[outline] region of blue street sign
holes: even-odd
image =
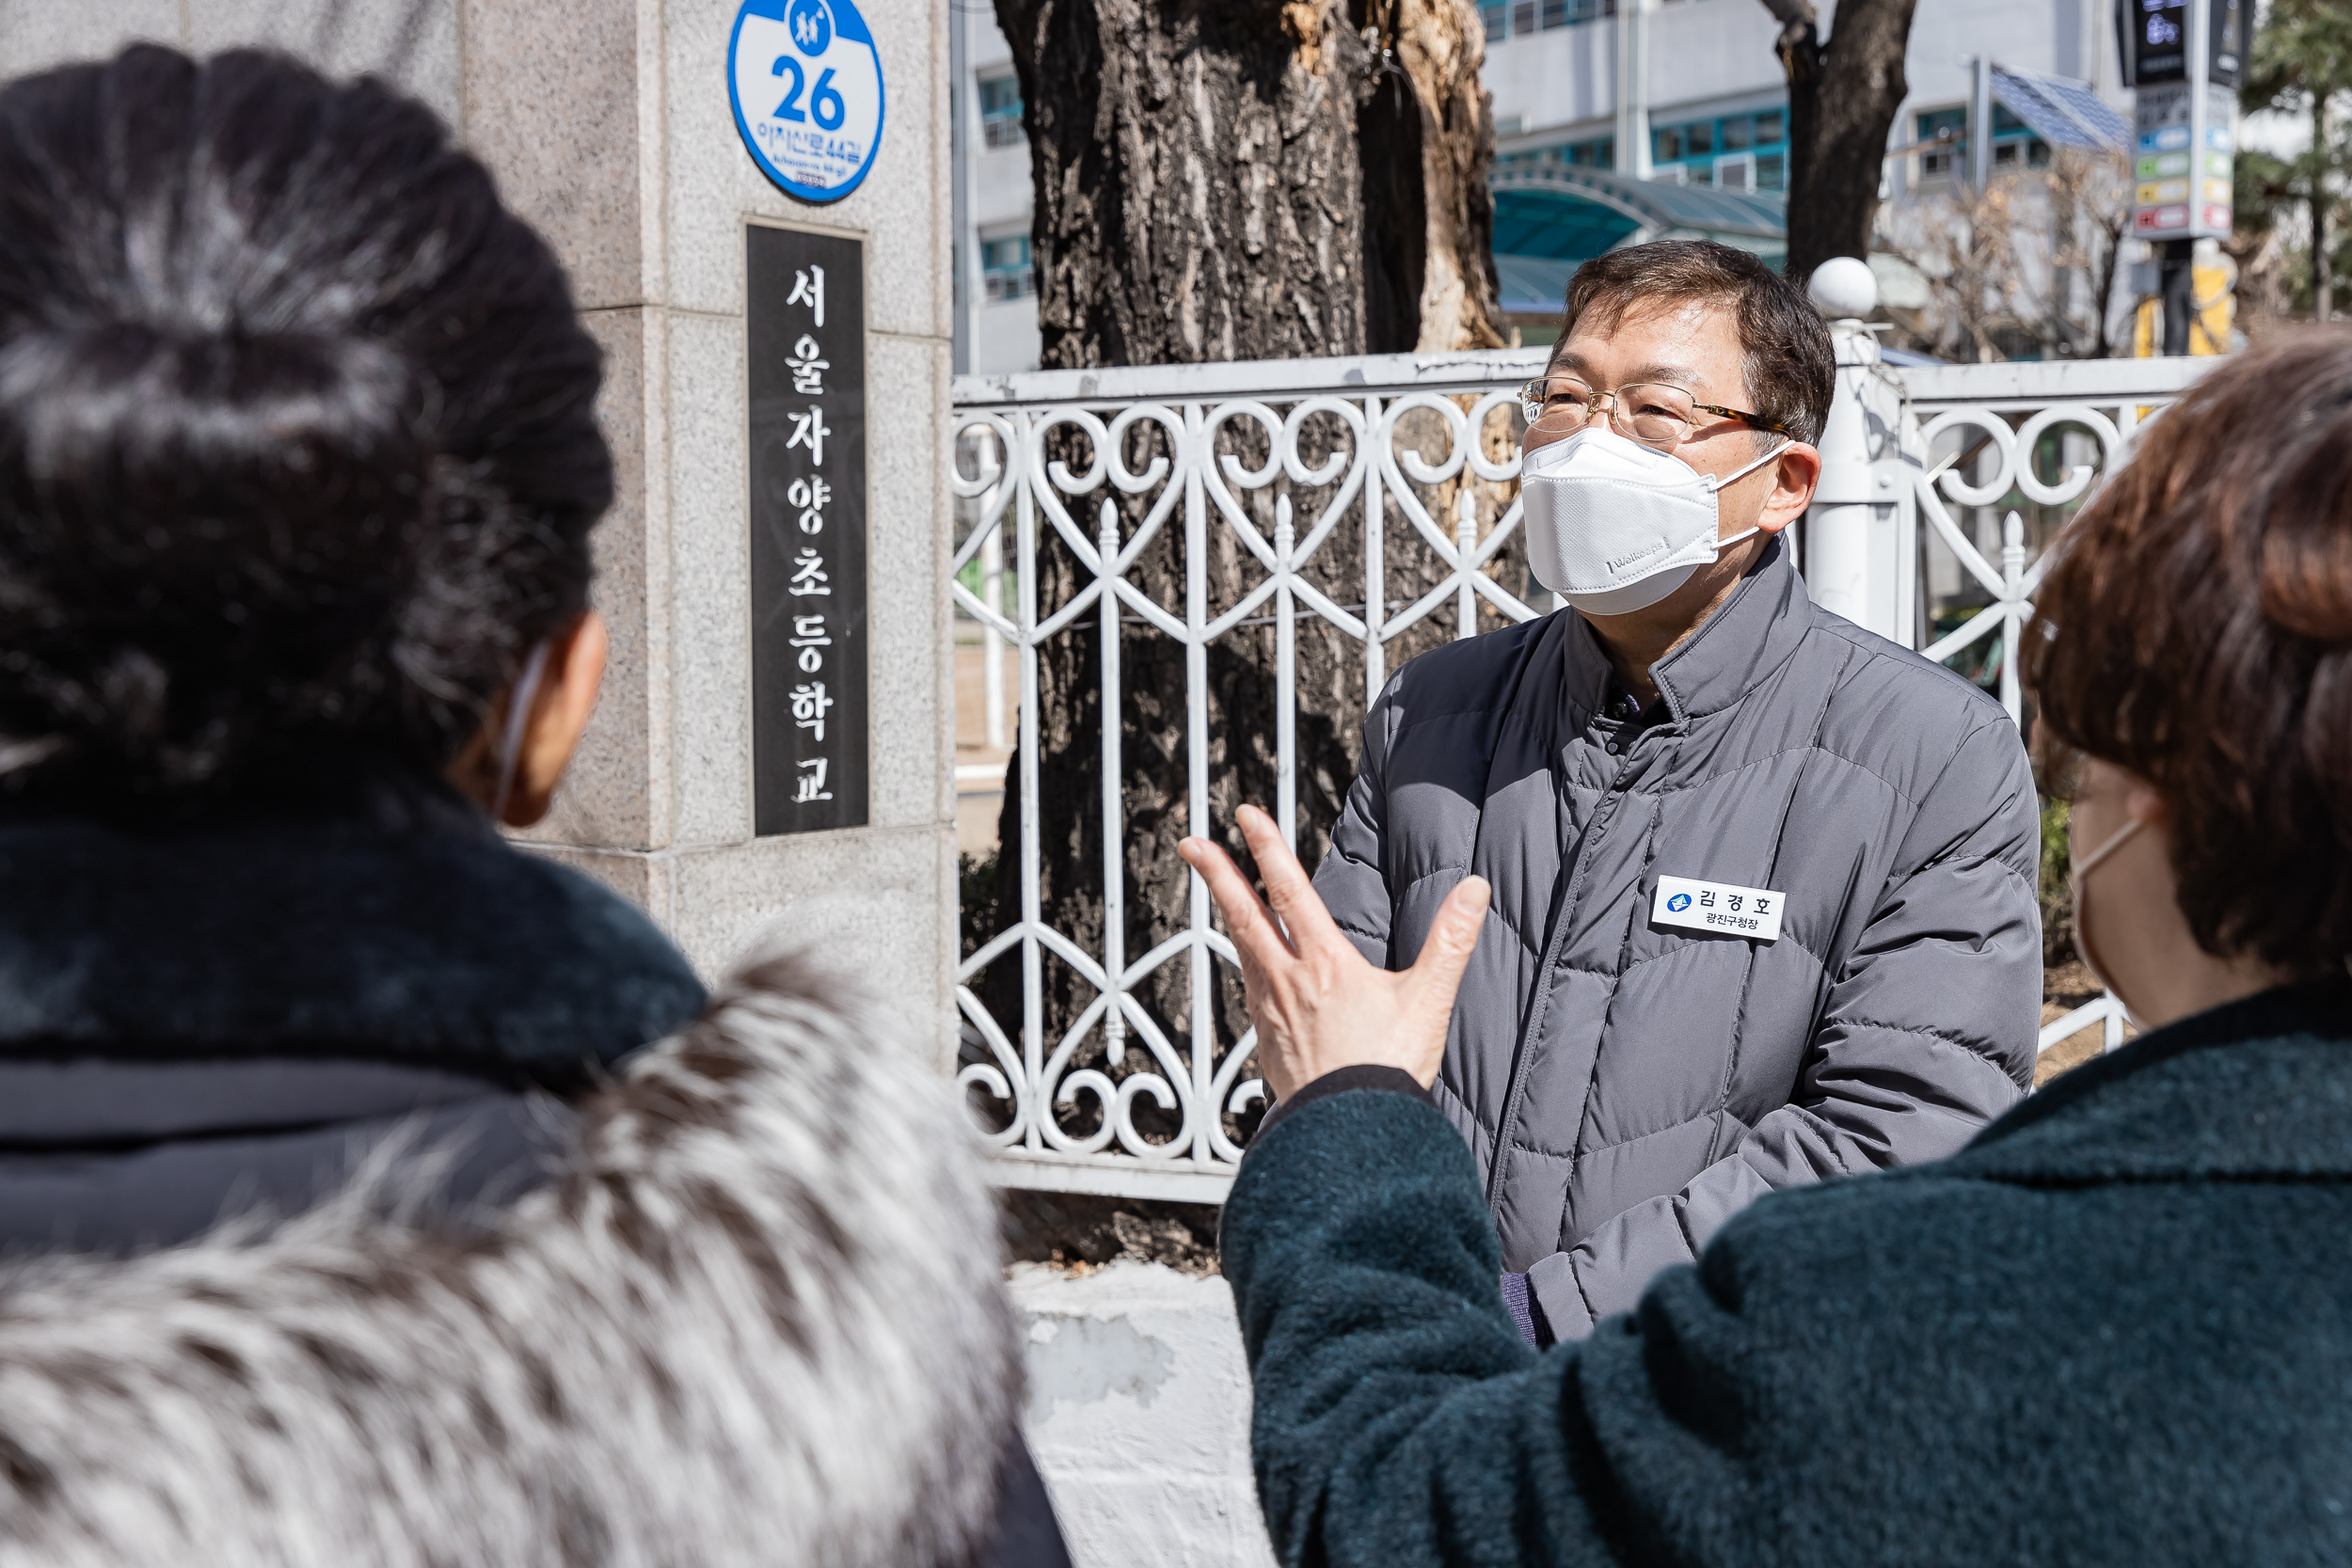
[[[875,40],[852,0],[744,0],[735,23],[728,50],[728,86],[734,116],[743,144],[764,174],[787,195],[819,204],[839,199],[857,188],[871,168],[882,131],[885,103],[883,74]]]

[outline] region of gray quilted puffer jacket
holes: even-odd
[[[1556,1336],[1580,1338],[1601,1314],[1629,1308],[1660,1268],[1692,1259],[1726,1218],[1769,1189],[1950,1155],[2021,1097],[2034,1064],[2041,992],[2037,802],[2021,737],[2000,706],[1961,678],[1813,605],[1777,541],[1727,602],[1652,673],[1669,717],[1648,725],[1604,712],[1611,667],[1590,628],[1573,610],[1451,645],[1413,660],[1390,682],[1367,719],[1360,768],[1315,884],[1335,917],[1374,963],[1408,967],[1447,892],[1470,870],[1492,881],[1495,899],[1463,983],[1436,1097],[1472,1145],[1510,1271],[1522,1271]],[[1781,935],[1771,943],[1654,923],[1653,899],[1661,875],[1775,891],[1787,899]]]

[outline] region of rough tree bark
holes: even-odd
[[[1377,87],[1358,120],[1369,241],[1403,244],[1416,214],[1422,224],[1394,274],[1393,295],[1410,304],[1418,282],[1417,309],[1391,321],[1374,311],[1369,345],[1439,352],[1498,347],[1504,343],[1492,256],[1494,207],[1487,181],[1493,151],[1490,101],[1480,81],[1485,41],[1483,23],[1467,0],[1376,0],[1366,7],[1367,25],[1384,52]]]
[[[1044,366],[1073,368],[1493,346],[1502,341],[1491,258],[1491,110],[1478,81],[1484,36],[1470,0],[995,0],[1022,84],[1035,188],[1033,243]],[[1189,881],[1173,845],[1197,828],[1227,840],[1238,803],[1273,801],[1276,778],[1274,629],[1241,626],[1209,650],[1212,822],[1187,819],[1186,665],[1182,646],[1129,616],[1120,650],[1128,960],[1185,925]],[[1040,651],[1038,732],[1041,916],[1085,949],[1100,953],[1103,936],[1100,635],[1091,611]],[[1350,780],[1364,685],[1362,649],[1313,617],[1301,616],[1296,645],[1299,850],[1318,858]],[[1186,570],[1181,505],[1128,573],[1128,580],[1181,617]],[[1017,769],[1009,771],[994,910],[965,911],[971,935],[1018,921],[1020,807]],[[1206,567],[1213,617],[1263,575],[1226,525],[1212,522]],[[1312,578],[1342,606],[1362,599],[1361,531],[1342,526],[1315,559]],[[1181,960],[1165,966],[1135,993],[1180,1047],[1189,1034],[1189,974]],[[1041,619],[1091,581],[1082,563],[1048,533],[1036,568]],[[1047,960],[1045,1016],[1049,1051],[1094,994],[1073,971]],[[1303,535],[1326,499],[1284,482],[1243,498],[1260,531],[1272,535],[1276,495],[1291,496]],[[1408,547],[1391,551],[1391,598],[1409,601],[1438,575]],[[1018,960],[995,964],[983,994],[1007,1024],[1021,1017]],[[1213,999],[1221,1036],[1230,1043],[1245,1026],[1237,984]],[[1308,461],[1342,443],[1343,427],[1321,419],[1301,435]],[[1263,461],[1263,436],[1243,420],[1228,444],[1250,465]],[[1139,471],[1166,444],[1149,427],[1132,435],[1128,460]],[[1084,436],[1065,430],[1055,445],[1074,469],[1089,461]],[[1097,527],[1098,494],[1073,510],[1089,536]],[[1131,539],[1144,505],[1121,502],[1121,534]],[[1173,1127],[1139,1101],[1138,1126]],[[1078,1059],[1100,1062],[1100,1034]]]
[[[1782,26],[1776,47],[1790,96],[1787,275],[1802,281],[1822,261],[1836,256],[1867,256],[1889,132],[1907,89],[1904,60],[1915,0],[1839,0],[1833,37],[1822,42],[1813,0],[1761,0]]]

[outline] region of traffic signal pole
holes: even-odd
[[[2190,240],[2164,241],[2159,247],[2162,325],[2162,354],[2167,356],[2186,356],[2191,351],[2190,334],[2194,307],[2193,263],[2195,242]]]

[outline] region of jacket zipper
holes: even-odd
[[[1541,1024],[1549,1005],[1552,978],[1571,919],[1589,857],[1622,799],[1620,791],[1632,763],[1632,752],[1643,737],[1639,736],[1626,747],[1617,770],[1590,826],[1581,837],[1536,980],[1544,1002],[1541,1007],[1532,1008],[1514,1064],[1502,1112],[1497,1126],[1494,1157],[1490,1164],[1486,1196],[1491,1217],[1500,1221],[1500,1201],[1506,1167],[1513,1147],[1513,1134]]]

